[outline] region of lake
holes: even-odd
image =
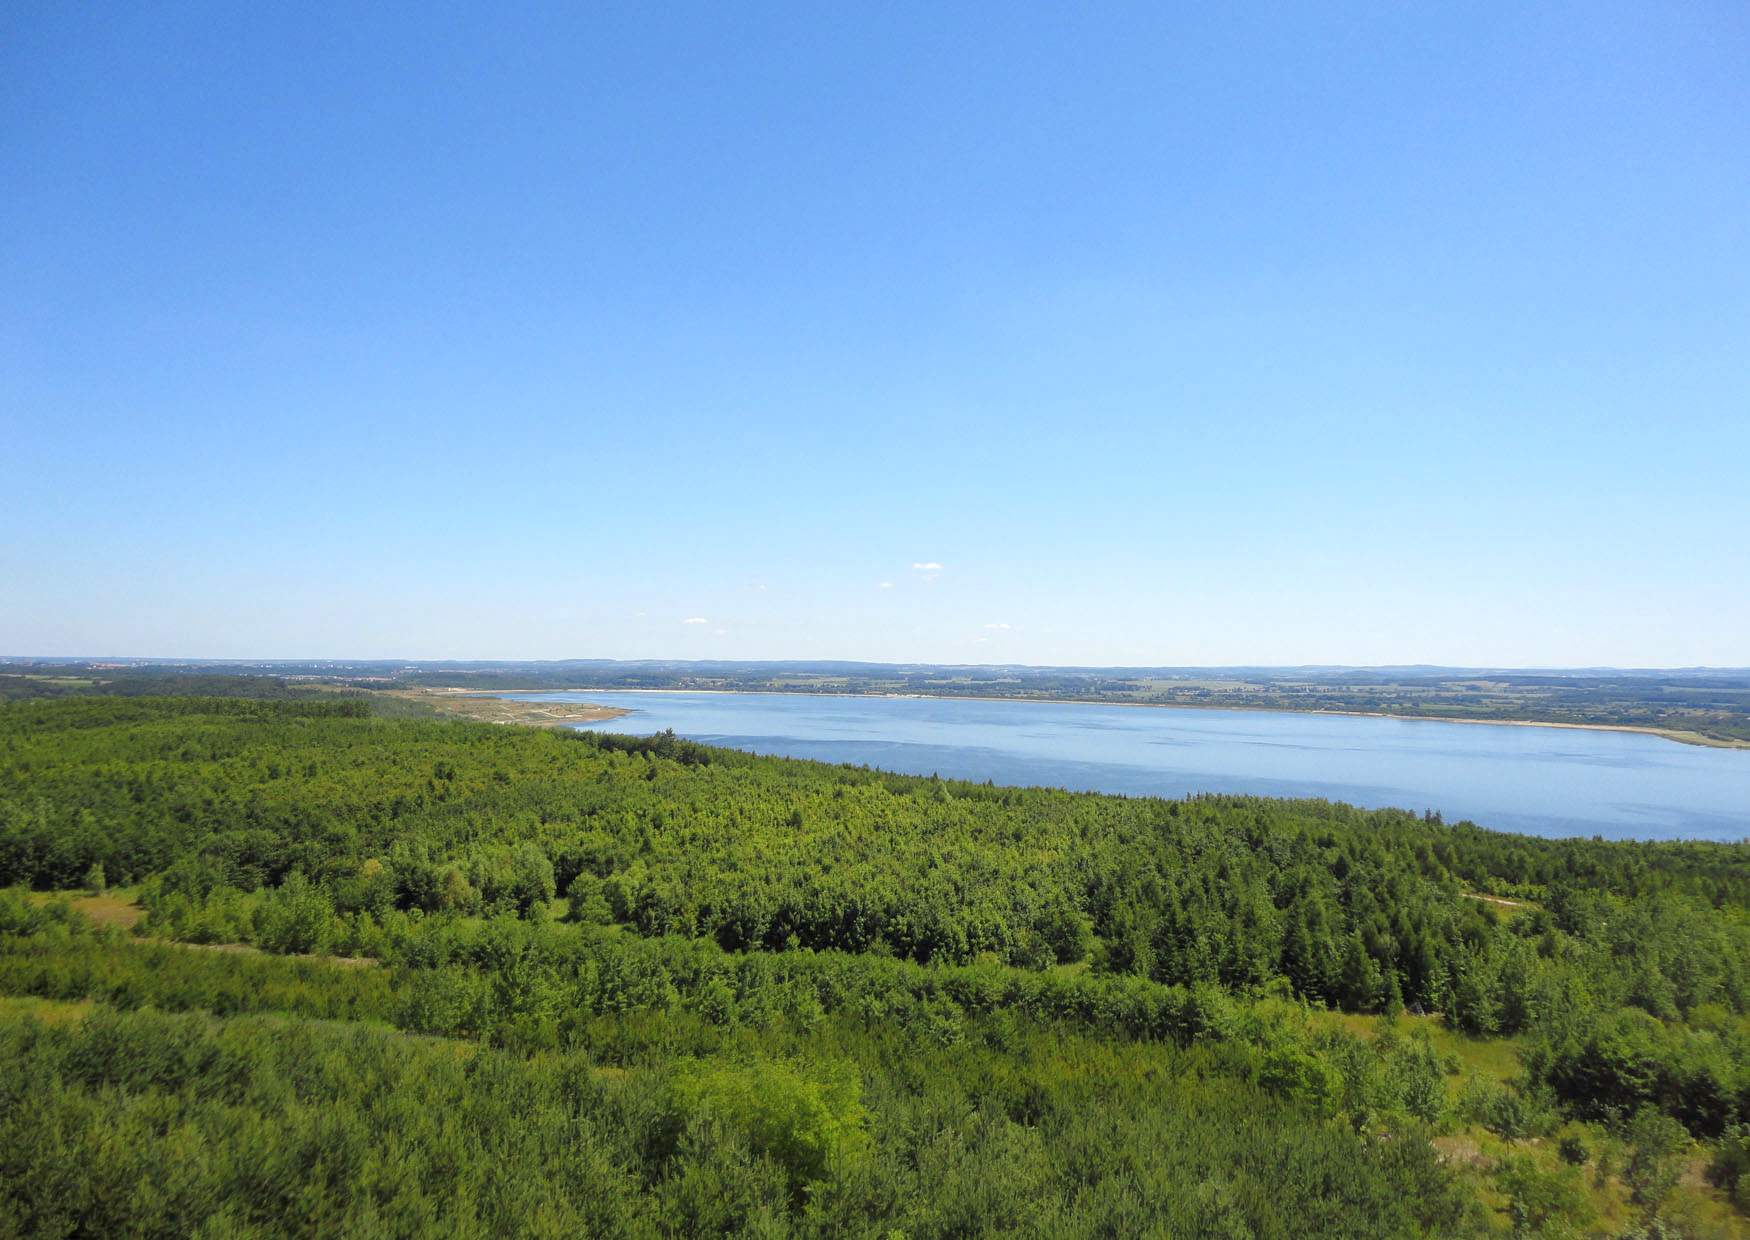
[[[1203,792],[1327,798],[1364,806],[1439,810],[1449,822],[1469,819],[1487,827],[1544,835],[1734,840],[1750,838],[1750,751],[1702,748],[1643,734],[1311,714],[959,699],[628,691],[502,695],[522,699],[560,698],[622,707],[633,714],[589,727],[640,735],[668,728],[694,740],[761,753],[873,766],[896,772],[1127,794],[1177,797]]]

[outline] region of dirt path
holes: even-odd
[[[1534,907],[1527,902],[1478,893],[1462,892],[1462,897],[1488,903],[1502,907],[1517,909]]]
[[[374,958],[338,956],[303,953],[276,954],[269,953],[254,945],[239,943],[203,944],[151,937],[143,937],[129,940],[133,945],[156,945],[193,950],[200,950],[227,953],[272,956],[283,959],[303,960],[345,967],[377,967],[381,962]]]

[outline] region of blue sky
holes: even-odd
[[[12,6],[0,22],[0,653],[255,657],[811,657],[1032,663],[1750,664],[1750,12],[1741,3],[1519,6],[1076,6],[1051,15],[1009,5],[339,6]]]

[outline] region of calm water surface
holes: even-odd
[[[1176,796],[1208,792],[1327,798],[1364,806],[1440,810],[1447,819],[1536,834],[1648,838],[1750,839],[1750,751],[1707,749],[1639,734],[1286,713],[940,699],[621,691],[505,696],[598,702],[634,713],[593,727],[638,735],[669,728],[688,738],[760,753],[869,765],[897,772],[1119,793]]]

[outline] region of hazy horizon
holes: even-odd
[[[577,655],[542,658],[359,656],[317,656],[313,657],[235,656],[227,657],[102,654],[57,655],[0,653],[0,664],[78,664],[110,661],[143,665],[280,667],[285,666],[406,666],[452,664],[466,667],[571,664],[650,664],[675,666],[774,665],[1050,670],[1215,672],[1270,671],[1355,671],[1359,672],[1424,671],[1548,673],[1750,673],[1750,665],[1659,665],[1447,664],[1422,661],[1406,663],[1267,663],[1189,664],[1151,663],[1112,664],[958,661],[876,660],[847,657],[794,658],[651,657],[625,658]]]

